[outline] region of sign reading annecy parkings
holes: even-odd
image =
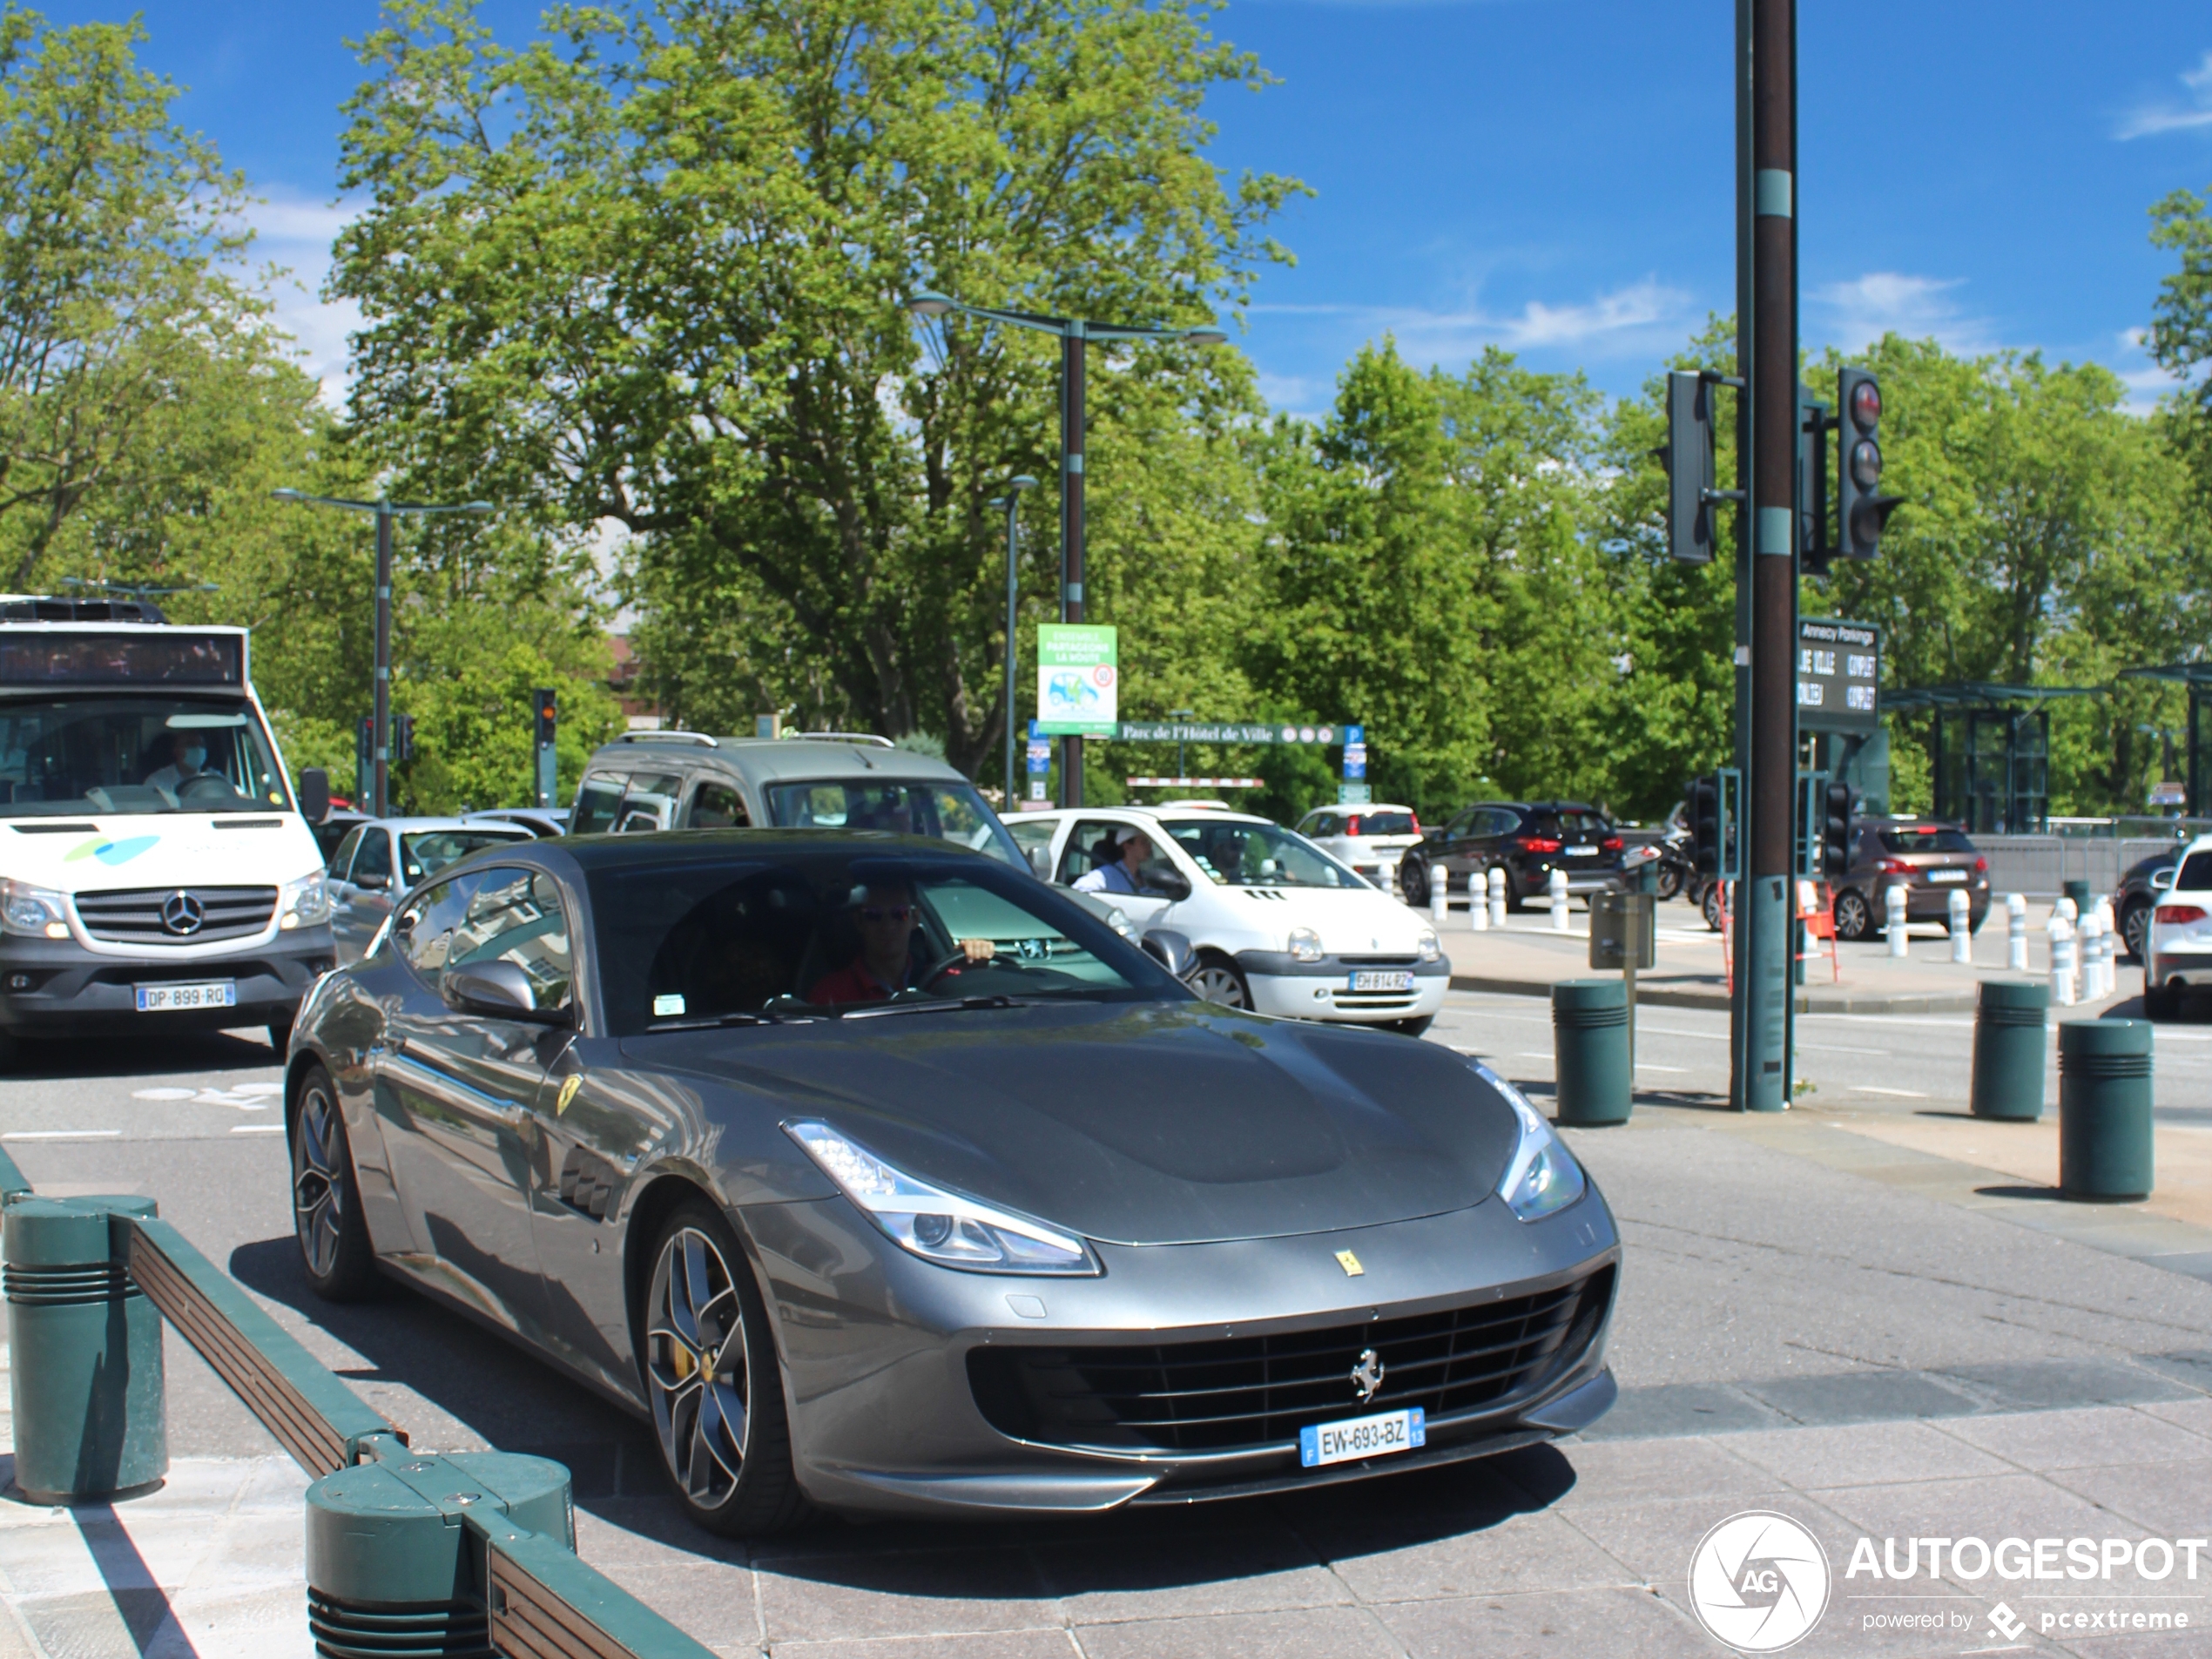
[[[1109,625],[1078,624],[1041,624],[1038,631],[1038,731],[1049,735],[1112,738],[1116,733],[1118,685],[1116,628]]]
[[[1875,731],[1878,724],[1879,630],[1871,624],[1801,617],[1795,678],[1798,726],[1804,730],[1851,732]]]

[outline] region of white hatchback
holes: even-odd
[[[2212,836],[2199,836],[2185,848],[2171,888],[2159,895],[2145,934],[2145,1015],[2151,1019],[2172,1018],[2180,1012],[2181,1001],[2188,991],[2212,988]]]
[[[1434,932],[1423,919],[1305,839],[1263,818],[1217,809],[1165,806],[1067,809],[1023,814],[1009,826],[1042,875],[1068,887],[1102,867],[1126,869],[1117,854],[1134,831],[1152,842],[1152,857],[1137,867],[1132,892],[1119,873],[1099,896],[1123,911],[1138,934],[1156,927],[1184,934],[1199,957],[1191,985],[1208,999],[1275,1015],[1386,1025],[1415,1035],[1426,1028],[1442,1005],[1451,971]]]
[[[1402,805],[1343,805],[1309,812],[1298,826],[1298,833],[1386,891],[1395,889],[1399,860],[1406,849],[1420,842],[1423,835],[1413,809]]]

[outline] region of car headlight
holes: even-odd
[[[1301,962],[1314,962],[1321,960],[1325,953],[1319,934],[1312,928],[1301,927],[1290,931],[1287,940],[1288,951],[1295,961]]]
[[[1426,962],[1433,962],[1440,960],[1442,954],[1440,941],[1438,934],[1433,930],[1424,930],[1417,942],[1417,949],[1420,959]]]
[[[320,871],[288,883],[280,889],[279,902],[279,927],[284,931],[327,921],[331,913],[326,875]]]
[[[0,878],[0,931],[29,937],[64,940],[70,938],[67,895],[17,880]]]
[[[1513,1109],[1519,1122],[1519,1142],[1497,1190],[1521,1220],[1530,1221],[1549,1216],[1575,1203],[1587,1189],[1583,1172],[1548,1122],[1517,1088],[1487,1066],[1475,1064],[1476,1073],[1497,1089]]]
[[[1102,1269],[1084,1240],[906,1176],[828,1125],[817,1120],[795,1120],[782,1126],[839,1189],[904,1250],[937,1264],[974,1271],[1027,1274],[1097,1275]]]

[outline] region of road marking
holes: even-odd
[[[284,1132],[284,1126],[280,1123],[256,1123],[233,1126],[229,1132],[233,1135],[278,1134]]]
[[[1924,1100],[1931,1097],[1924,1093],[1874,1086],[1861,1085],[1853,1087],[1851,1092],[1865,1093],[1881,1096],[1919,1100]]]
[[[1649,1062],[1637,1062],[1635,1069],[1639,1070],[1679,1074],[1686,1073],[1689,1069],[1682,1067],[1656,1064]]]
[[[1800,1042],[1794,1046],[1800,1050],[1880,1057],[1891,1057],[1894,1050],[1814,1044]]]
[[[133,1090],[132,1097],[135,1099],[161,1102],[188,1100],[192,1098],[200,1091],[192,1089],[159,1087]]]
[[[50,1141],[119,1138],[124,1132],[118,1129],[93,1130],[14,1131],[0,1134],[0,1140],[10,1141],[25,1140]]]

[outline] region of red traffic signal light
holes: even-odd
[[[1882,401],[1878,382],[1870,375],[1857,380],[1851,390],[1849,409],[1853,422],[1864,432],[1871,433],[1878,424],[1882,413]]]

